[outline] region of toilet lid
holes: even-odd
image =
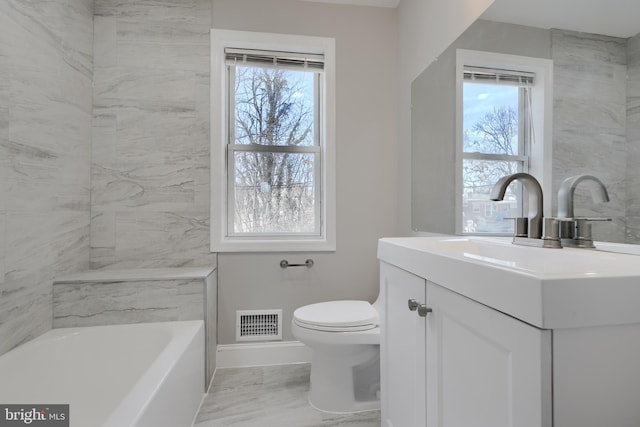
[[[332,331],[365,330],[375,328],[378,324],[378,314],[375,308],[367,301],[362,301],[348,300],[346,301],[333,301],[314,304],[309,305],[298,308],[294,313],[294,319],[299,325],[314,329]]]

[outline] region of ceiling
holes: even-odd
[[[554,28],[578,31],[627,38],[637,35],[640,31],[640,0],[499,0],[495,0],[482,17],[489,20],[525,25],[542,28]]]
[[[490,20],[532,26],[542,28],[555,28],[586,32],[627,38],[637,35],[640,31],[640,0],[495,0],[482,17]],[[397,7],[401,0],[303,0],[317,2],[350,5],[384,7],[393,8]]]
[[[489,20],[524,25],[541,28],[558,28],[569,30],[627,38],[632,37],[640,33],[640,0],[495,0],[482,17]],[[370,6],[396,8],[401,0],[303,0],[321,3],[330,3],[361,6]]]

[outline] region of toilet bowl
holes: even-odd
[[[349,413],[379,409],[380,372],[379,351],[380,338],[379,317],[375,306],[365,301],[353,301],[349,300],[318,303],[300,307],[294,313],[291,327],[294,337],[312,349],[312,355],[309,403],[318,410],[334,413]]]

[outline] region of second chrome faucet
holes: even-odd
[[[564,219],[560,226],[560,235],[563,245],[582,248],[594,248],[591,230],[591,223],[594,221],[611,221],[611,218],[585,218],[575,217],[574,210],[574,195],[577,185],[583,182],[590,184],[591,195],[594,203],[598,203],[609,202],[609,196],[605,186],[599,179],[591,175],[578,175],[567,178],[563,181],[558,192],[558,218]]]
[[[544,219],[544,236],[543,232],[543,195],[541,186],[535,177],[527,173],[516,173],[500,178],[493,187],[490,194],[490,199],[494,201],[503,200],[508,186],[515,180],[521,181],[528,193],[528,204],[529,208],[528,217],[515,218],[515,226],[514,243],[552,248],[560,248],[564,245],[585,248],[594,248],[591,233],[591,221],[605,221],[611,219],[597,218],[574,218],[574,195],[577,185],[582,182],[588,182],[592,184],[591,191],[594,202],[609,202],[609,197],[606,189],[600,180],[590,175],[581,175],[573,176],[564,180],[560,187],[558,195],[558,217]]]

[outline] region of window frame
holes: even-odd
[[[463,160],[470,157],[465,156],[463,145],[463,76],[465,67],[479,67],[522,71],[536,73],[535,84],[530,88],[532,100],[531,105],[532,114],[531,133],[536,137],[528,145],[528,173],[532,174],[540,183],[543,190],[543,194],[547,195],[547,202],[543,207],[543,216],[551,216],[552,172],[552,127],[553,105],[553,61],[549,59],[529,57],[491,52],[462,49],[456,49],[456,110],[455,189],[455,233],[461,235],[504,235],[504,233],[471,233],[463,231],[462,215],[463,211]],[[482,158],[486,155],[477,155]]]
[[[210,243],[212,252],[265,252],[336,251],[335,188],[335,40],[332,38],[211,29],[211,210]],[[316,90],[320,90],[324,105],[320,112],[316,107],[319,141],[319,149],[303,147],[302,151],[316,151],[320,160],[314,171],[316,176],[316,195],[319,191],[323,195],[316,201],[316,213],[319,217],[316,226],[317,233],[249,234],[233,235],[233,219],[229,215],[228,201],[233,183],[229,171],[233,169],[228,167],[234,153],[248,149],[230,143],[228,133],[232,126],[230,122],[232,115],[229,110],[227,88],[228,78],[224,51],[226,47],[233,48],[323,54],[325,63],[320,85],[316,84]],[[280,151],[282,148],[270,147],[266,151]]]

